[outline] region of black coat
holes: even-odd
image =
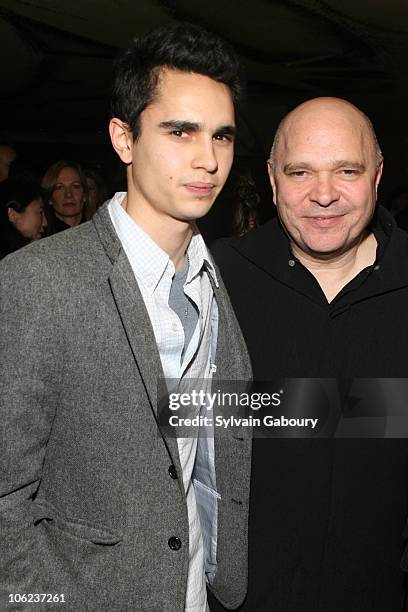
[[[408,504],[408,439],[278,439],[254,440],[253,474],[250,524],[249,592],[243,611],[307,612],[391,612],[403,609],[405,575],[399,568],[404,545],[403,536]],[[375,265],[363,271],[329,304],[315,278],[291,255],[287,237],[276,219],[240,238],[218,241],[213,250],[246,340],[252,361],[255,379],[261,380],[285,377],[335,377],[343,379],[362,377],[408,377],[408,234],[398,229],[388,212],[381,209],[377,212],[374,230],[379,246]],[[218,611],[220,607],[211,602],[211,610]]]

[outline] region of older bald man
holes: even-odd
[[[270,380],[289,392],[301,382],[307,391],[307,380],[319,378],[323,383],[312,387],[306,408],[318,412],[333,408],[320,397],[326,379],[339,380],[340,398],[347,385],[344,381],[360,378],[408,377],[408,235],[397,228],[390,214],[375,203],[382,170],[382,156],[371,122],[359,109],[342,99],[320,98],[303,103],[283,119],[277,132],[268,165],[278,217],[240,239],[221,241],[214,251],[247,342],[256,380]],[[292,433],[292,439],[275,433],[273,439],[255,439],[250,526],[249,594],[242,610],[262,612],[389,612],[405,609],[404,573],[399,566],[404,547],[403,534],[408,503],[408,440],[386,438],[384,430],[374,430],[369,434],[345,439],[336,427],[336,437]],[[300,410],[306,394],[298,393],[295,404]],[[355,403],[349,400],[339,411],[352,410]],[[282,413],[289,407],[283,396]]]

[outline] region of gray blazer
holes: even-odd
[[[188,520],[176,439],[159,432],[156,424],[157,380],[163,374],[151,324],[135,279],[104,205],[90,223],[35,243],[0,262],[0,610],[5,610],[11,593],[64,594],[66,603],[60,608],[74,612],[85,611],[183,612],[188,568]],[[218,518],[217,573],[212,590],[227,608],[236,609],[245,598],[247,578],[247,532],[251,442],[249,434],[231,430],[230,437],[215,438],[217,485],[221,495]],[[247,379],[251,374],[248,354],[224,286],[215,291],[220,317],[217,352],[218,378]],[[10,608],[37,611],[50,610],[50,604],[28,603]],[[172,550],[168,541],[175,536],[181,540],[180,550]]]

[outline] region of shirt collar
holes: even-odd
[[[174,265],[168,256],[145,231],[137,225],[121,206],[127,192],[118,192],[113,197],[108,206],[113,225],[125,251],[137,279],[147,288],[154,291],[167,269],[170,274],[174,276]],[[216,286],[219,286],[215,269],[202,236],[196,228],[186,251],[189,261],[189,267],[187,282],[189,282],[205,268],[211,276]]]
[[[120,192],[115,194],[109,204],[109,210],[113,224],[120,240],[125,251],[137,280],[145,286],[148,290],[154,291],[163,275],[171,262],[169,256],[151,239],[149,235],[136,224],[121,206],[126,193]],[[172,273],[174,273],[174,265]]]
[[[203,238],[197,227],[194,232],[186,252],[189,259],[189,270],[187,278],[187,282],[190,282],[196,275],[200,273],[202,268],[206,269],[212,278],[217,288],[219,285],[214,265],[209,254]]]

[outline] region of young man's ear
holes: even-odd
[[[127,124],[118,118],[111,118],[109,125],[109,131],[112,145],[122,162],[129,165],[132,161],[132,153],[133,139],[132,134]]]
[[[13,224],[16,221],[18,213],[12,207],[8,207],[7,209],[8,217],[9,222]]]

